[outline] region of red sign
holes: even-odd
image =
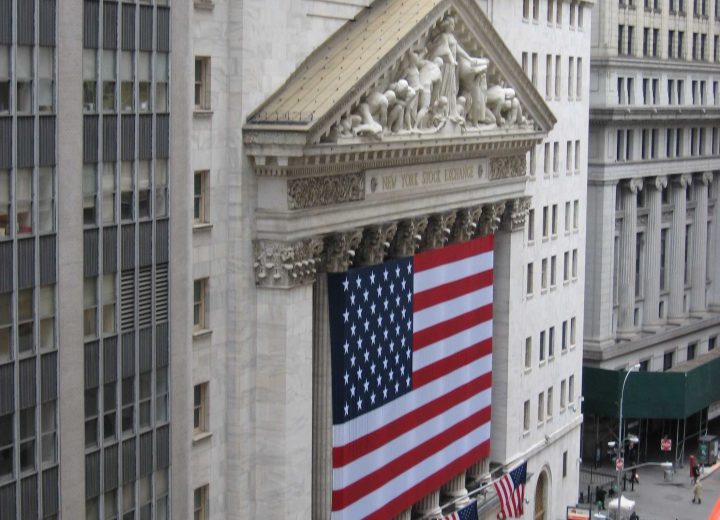
[[[616,470],[618,471],[622,471],[624,467],[624,462],[623,458],[617,458],[616,461]]]
[[[671,451],[672,449],[672,440],[667,438],[663,438],[661,441],[661,450],[667,452]]]

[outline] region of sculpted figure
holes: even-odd
[[[420,88],[418,98],[417,128],[426,128],[431,125],[432,119],[429,113],[432,106],[436,101],[439,96],[440,84],[442,80],[442,69],[443,63],[442,59],[438,57],[433,60],[421,60],[421,67],[419,73]]]
[[[448,118],[453,121],[459,122],[461,118],[457,112],[457,99],[459,90],[459,86],[457,76],[458,62],[458,58],[465,59],[471,62],[473,59],[458,43],[453,33],[455,26],[455,21],[453,17],[449,15],[440,22],[440,31],[429,45],[428,57],[431,59],[440,58],[443,60],[442,72],[442,80],[440,88],[440,95],[445,96],[448,101]]]
[[[498,126],[503,126],[523,123],[525,122],[519,100],[517,98],[514,89],[505,87],[501,85],[494,85],[487,90],[487,106]]]
[[[391,132],[396,133],[404,129],[409,130],[413,128],[417,114],[417,96],[415,91],[405,79],[400,79],[398,82],[391,85],[389,90],[395,94],[394,105],[389,106],[387,127]],[[413,106],[414,104],[415,113],[413,113]]]
[[[414,91],[415,95],[407,104],[405,111],[405,127],[411,130],[417,127],[418,121],[418,116],[419,104],[423,89],[420,77],[420,69],[423,65],[423,61],[416,51],[410,50],[403,60],[403,76],[407,82],[410,88]]]
[[[356,135],[369,135],[375,137],[380,137],[387,126],[388,120],[388,109],[390,105],[394,105],[396,101],[396,97],[393,91],[389,90],[384,93],[374,92],[368,95],[358,108],[359,115],[362,121],[361,123],[353,127],[353,133]]]
[[[465,118],[468,123],[474,126],[494,122],[486,117],[487,85],[487,69],[489,64],[489,60],[485,58],[467,58],[461,55],[459,62],[460,92],[466,97],[466,111]]]

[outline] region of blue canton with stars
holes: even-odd
[[[353,419],[409,392],[412,388],[412,333],[413,263],[411,258],[404,258],[369,267],[355,269],[344,273],[328,273],[328,286],[332,360],[333,424],[340,424]]]

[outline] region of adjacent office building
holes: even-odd
[[[488,455],[438,485],[426,497],[398,512],[400,518],[441,513],[440,505],[522,460],[528,461],[527,510],[537,518],[555,518],[577,499],[584,286],[591,2],[538,0],[232,1],[0,0],[0,515],[4,518],[141,518],[329,517],[332,488],[328,321],[325,274],[405,256],[490,233],[495,233],[492,417]],[[469,95],[444,101],[425,107],[433,117],[421,133],[370,118],[364,131],[353,131],[370,97],[405,78],[408,55],[425,48],[450,16],[453,37],[470,56],[487,60],[487,82],[510,103],[492,107],[494,123],[479,104],[471,122]],[[427,170],[472,172],[472,176],[450,174],[434,185],[391,189],[382,178]],[[482,514],[494,518],[499,504],[490,490],[481,500]]]

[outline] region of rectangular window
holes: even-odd
[[[16,183],[15,190],[16,198],[15,202],[16,208],[16,228],[18,235],[33,234],[33,174],[32,169],[18,169],[16,172]]]
[[[567,340],[568,342],[568,336],[567,332],[568,324],[567,320],[566,320],[562,322],[561,333],[561,351],[564,352],[567,350],[568,345]]]
[[[696,355],[697,345],[697,343],[692,343],[688,345],[687,350],[687,361],[691,361],[695,359]]]
[[[555,330],[554,326],[548,329],[548,358],[551,359],[554,357],[554,348]]]
[[[562,83],[561,78],[561,56],[556,54],[555,61],[555,81],[554,92],[556,99],[559,99],[561,95],[561,87]]]
[[[553,204],[552,207],[551,230],[552,236],[556,236],[558,232],[558,204]]]
[[[523,430],[524,432],[528,432],[530,428],[530,402],[531,401],[527,400],[524,402],[523,411]]]
[[[579,206],[579,200],[575,200],[573,203],[573,229],[578,231],[579,227],[579,217],[580,213]]]
[[[553,93],[552,84],[552,72],[553,56],[548,54],[546,57],[546,83],[545,87],[546,93],[546,98],[551,98]]]
[[[583,67],[582,58],[578,57],[576,61],[577,65],[576,70],[576,99],[581,99],[583,91]]]
[[[538,22],[539,18],[540,4],[540,0],[533,0],[533,19]]]
[[[527,337],[525,341],[524,348],[524,368],[527,369],[531,368],[532,344],[532,337]]]
[[[566,173],[571,174],[573,170],[573,141],[566,141]]]
[[[539,339],[539,362],[544,362],[545,358],[546,333],[544,330],[540,332]]]
[[[526,285],[526,291],[527,295],[532,295],[533,293],[533,263],[529,263],[528,265],[527,263]]]
[[[530,243],[534,240],[535,214],[535,211],[532,207],[528,212],[527,225],[527,238]]]
[[[55,214],[54,197],[54,172],[53,168],[45,167],[41,167],[38,171],[38,228],[41,233],[48,233],[54,231]],[[0,228],[3,226],[0,222]],[[0,200],[3,198],[0,195]]]
[[[567,477],[567,469],[568,463],[567,465],[568,459],[568,452],[564,450],[563,454],[562,469],[562,474],[563,478]]]
[[[715,350],[716,346],[717,336],[713,336],[715,337],[710,337],[708,341],[708,351],[712,351]]]
[[[565,215],[564,213],[565,230],[566,232],[570,231],[571,221],[571,202],[569,201],[565,203]]]
[[[93,113],[97,112],[97,51],[94,49],[83,49],[83,110],[87,113]]]
[[[570,343],[571,347],[576,345],[576,319],[574,316],[570,321]]]
[[[21,354],[32,352],[34,349],[34,330],[33,326],[34,310],[34,293],[33,289],[27,289],[23,290],[19,290],[17,294],[17,309],[18,331],[18,352]]]
[[[548,420],[552,418],[553,412],[553,389],[554,388],[550,387],[547,390],[547,394],[546,415]]]
[[[532,60],[532,74],[531,79],[533,86],[537,87],[538,77],[538,55],[537,53],[533,53],[531,54]]]
[[[44,47],[38,47],[38,110],[42,113],[52,113],[54,109],[54,49],[51,47]]]
[[[108,335],[116,333],[116,278],[114,274],[104,274],[102,280],[102,301],[103,303],[102,312],[103,334]]]
[[[554,19],[553,0],[547,0],[547,22],[548,24],[552,24]]]
[[[574,96],[573,84],[575,72],[575,64],[574,57],[568,57],[568,66],[567,87],[567,91],[568,99],[572,100]]]
[[[16,88],[16,110],[18,114],[26,114],[32,112],[33,102],[33,79],[34,75],[33,54],[33,47],[29,46],[19,45],[16,48],[15,64]]]
[[[54,331],[55,313],[55,285],[48,285],[40,287],[39,298],[39,317],[40,321],[39,328],[39,344],[41,349],[46,350],[53,349],[55,345],[55,335]],[[0,345],[0,350],[3,348]]]
[[[559,165],[560,157],[559,146],[559,142],[554,142],[553,147],[553,173],[557,175],[559,172]]]
[[[575,146],[574,161],[575,171],[578,172],[580,171],[580,140],[576,140],[575,142]]]
[[[155,67],[154,71],[155,77],[155,92],[154,107],[157,112],[167,112],[169,109],[168,82],[169,82],[169,62],[168,53],[160,52],[156,52],[155,57]]]
[[[150,112],[152,108],[151,91],[152,63],[152,56],[150,52],[137,52],[137,85],[138,108],[140,112]]]
[[[167,215],[168,190],[168,164],[166,160],[156,160],[155,165],[155,215],[158,217],[162,217]]]
[[[84,335],[85,339],[89,339],[97,337],[98,333],[97,322],[97,308],[98,304],[97,285],[97,277],[86,277],[83,284],[84,304]]]
[[[523,19],[529,19],[530,15],[530,0],[523,0]]]
[[[194,490],[194,520],[209,520],[209,485],[205,485]]]
[[[578,249],[573,249],[572,254],[572,279],[576,279],[578,275]]]
[[[204,330],[208,328],[207,317],[207,302],[208,278],[194,280],[194,299],[193,303],[194,311],[194,331]]]
[[[209,424],[208,421],[208,383],[203,383],[194,386],[194,393],[193,426],[195,434],[207,432]]]
[[[544,419],[545,406],[544,399],[544,392],[540,392],[538,396],[537,421],[538,420],[539,425],[543,423]]]
[[[549,234],[549,209],[548,205],[543,207],[542,222],[542,237],[544,238],[548,238]]]
[[[548,262],[546,258],[541,259],[541,289],[547,289],[547,278],[548,280],[547,272]]]
[[[13,342],[13,323],[12,300],[12,293],[0,294],[0,362],[5,362],[11,360],[13,356],[12,348]]]
[[[116,183],[116,172],[115,163],[109,162],[103,163],[102,184],[102,204],[103,224],[111,224],[116,222],[116,209],[115,205]]]
[[[137,181],[138,203],[138,218],[143,219],[151,218],[151,161],[137,161]]]
[[[207,184],[209,175],[209,171],[197,171],[194,175],[194,223],[199,224],[208,222],[207,215]]]
[[[556,285],[557,262],[557,259],[556,255],[552,255],[554,256],[551,256],[550,271],[550,284],[553,289]]]
[[[11,221],[10,217],[11,207],[11,179],[10,170],[0,169],[0,241],[11,236]]]
[[[210,91],[210,57],[195,57],[195,77],[194,100],[196,110],[211,110]]]
[[[130,161],[123,161],[121,164],[120,181],[121,199],[120,201],[121,217],[122,221],[132,220],[134,213],[134,192],[133,169],[133,163]]]
[[[564,253],[563,262],[563,280],[564,282],[568,282],[570,277],[570,252],[566,252]]]
[[[574,375],[570,375],[568,381],[568,403],[573,403],[575,399],[575,395],[574,391],[575,387],[574,382]]]
[[[544,172],[546,175],[550,174],[552,161],[551,154],[551,150],[550,143],[544,143]]]
[[[116,55],[114,50],[102,50],[102,97],[103,111],[108,112],[115,112],[115,108],[117,71],[116,70]]]
[[[561,380],[560,395],[560,410],[564,410],[566,406],[566,380],[562,379],[564,380]]]
[[[673,367],[674,355],[674,351],[669,351],[664,354],[663,359],[663,371],[667,371],[671,369]]]

